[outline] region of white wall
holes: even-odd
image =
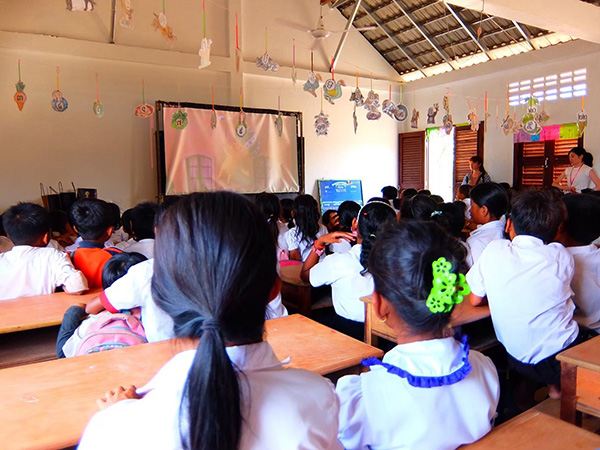
[[[504,113],[507,88],[509,83],[583,68],[587,69],[588,94],[585,100],[585,109],[588,115],[589,123],[584,136],[584,144],[587,150],[594,155],[597,167],[600,161],[600,130],[597,125],[600,114],[599,78],[600,68],[600,46],[582,41],[574,41],[565,44],[486,63],[465,69],[410,83],[405,87],[405,95],[411,108],[414,102],[410,99],[415,98],[417,107],[423,118],[428,107],[435,102],[440,102],[440,110],[436,118],[436,126],[440,126],[444,112],[442,106],[442,99],[449,87],[451,98],[451,113],[455,123],[467,122],[468,106],[466,98],[469,97],[473,108],[479,99],[478,113],[481,121],[484,114],[484,98],[486,90],[490,99],[488,106],[491,115],[485,140],[485,150],[484,154],[485,166],[494,181],[507,181],[512,184],[513,174],[513,135],[505,136],[501,129],[496,128],[495,112],[497,98],[499,107],[499,125]],[[543,125],[571,123],[576,122],[576,115],[581,107],[581,98],[573,98],[546,102],[545,108],[551,119]],[[400,126],[400,132],[412,131],[406,123]],[[524,114],[522,107],[516,107],[517,119]],[[425,129],[425,120],[420,120],[421,128]]]

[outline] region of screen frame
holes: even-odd
[[[358,183],[360,187],[361,200],[358,202],[361,207],[364,206],[364,195],[363,191],[362,180],[358,179],[321,179],[317,180],[319,199],[319,205],[321,212],[321,216],[326,210],[323,204],[322,194],[321,190],[322,188],[322,183],[348,182],[349,181],[354,183]],[[356,200],[350,199],[345,199],[354,201]],[[327,209],[332,209],[331,207]]]

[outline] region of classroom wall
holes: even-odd
[[[600,167],[600,130],[597,119],[600,115],[600,84],[599,80],[600,66],[600,45],[583,41],[573,41],[561,45],[494,61],[410,83],[405,88],[405,102],[411,111],[414,106],[421,112],[420,129],[425,129],[427,108],[435,102],[440,102],[440,110],[436,118],[436,126],[441,126],[443,114],[442,99],[449,87],[450,95],[450,109],[455,123],[467,122],[468,107],[467,96],[473,108],[479,101],[478,114],[482,121],[484,114],[484,97],[487,90],[489,101],[488,106],[490,115],[485,142],[484,164],[494,181],[507,181],[512,184],[513,174],[513,135],[505,136],[502,130],[496,127],[501,125],[505,109],[507,87],[509,83],[583,68],[587,68],[587,78],[588,94],[585,100],[585,109],[588,115],[588,125],[584,137],[584,144],[587,150],[595,156],[596,170]],[[581,107],[581,97],[547,102],[544,106],[551,119],[543,125],[550,125],[576,122],[576,115]],[[400,133],[411,131],[408,122],[399,127]],[[524,111],[522,107],[516,107],[517,118],[522,117]],[[498,103],[499,119],[496,122],[496,103]],[[511,116],[515,108],[511,107]]]

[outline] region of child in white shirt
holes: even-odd
[[[283,221],[281,204],[279,199],[275,194],[267,193],[260,193],[256,198],[256,204],[266,221],[271,231],[276,244],[278,261],[289,260],[288,248],[285,236],[289,230]]]
[[[573,319],[574,306],[570,284],[573,277],[574,267],[573,258],[561,244],[552,242],[559,228],[567,216],[565,205],[551,191],[524,191],[513,197],[511,213],[507,220],[506,229],[512,240],[497,240],[490,243],[467,274],[467,279],[471,288],[470,302],[476,306],[485,303],[486,296],[497,338],[505,347],[509,355],[509,364],[514,370],[539,382],[549,385],[551,398],[560,398],[560,363],[555,359],[555,355],[574,343],[578,337],[578,325]]]
[[[499,384],[497,372],[490,359],[476,351],[470,351],[466,339],[442,338],[442,330],[449,322],[453,307],[469,292],[462,274],[466,249],[434,223],[409,221],[385,228],[378,236],[369,259],[369,271],[374,278],[373,309],[376,319],[387,323],[395,332],[398,345],[383,356],[383,362],[373,357],[362,362],[372,369],[362,374],[343,377],[338,381],[336,390],[340,399],[340,429],[338,437],[346,449],[382,449],[399,448],[422,449],[453,449],[476,441],[490,431],[499,399]],[[438,285],[449,286],[446,296],[438,289]]]
[[[75,269],[70,259],[66,253],[53,248],[47,248],[50,231],[50,217],[42,206],[31,203],[20,203],[13,206],[3,214],[3,226],[14,246],[8,251],[0,253],[0,300],[53,293],[57,287],[62,287],[65,292],[75,294],[87,290],[88,285],[83,273]]]
[[[478,259],[485,248],[491,241],[504,238],[505,221],[504,216],[508,209],[508,197],[505,190],[497,183],[488,182],[479,184],[472,189],[470,194],[471,198],[471,216],[474,223],[478,224],[478,228],[472,231],[467,241],[470,251],[470,258],[468,262],[470,266]]]
[[[304,262],[310,253],[314,241],[319,237],[327,233],[327,228],[323,225],[319,223],[320,216],[317,202],[311,195],[300,195],[294,199],[293,208],[293,214],[296,226],[287,232],[285,237],[289,253],[289,259]]]
[[[348,200],[341,203],[338,209],[338,214],[340,227],[340,231],[356,233],[356,230],[352,231],[352,223],[358,216],[361,207],[358,203]],[[329,250],[333,253],[343,253],[349,251],[355,243],[343,239],[338,243],[333,243],[329,245]]]
[[[134,252],[141,253],[149,259],[153,258],[154,252],[154,233],[155,217],[157,213],[158,205],[151,202],[145,202],[137,205],[132,211],[130,215],[132,237],[134,238],[134,242],[124,248],[126,252]]]

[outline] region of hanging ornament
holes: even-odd
[[[584,131],[587,126],[588,122],[588,117],[584,109],[584,103],[585,97],[582,97],[581,109],[577,114],[578,138],[579,137],[583,136]]]
[[[268,43],[267,39],[268,35],[268,29],[269,28],[265,27],[265,53],[260,57],[256,57],[256,64],[258,68],[261,68],[266,71],[271,70],[269,71],[276,72],[279,70],[279,64],[272,59],[268,52],[267,43]]]
[[[22,111],[27,98],[26,94],[24,93],[25,85],[21,79],[20,58],[18,61],[18,69],[19,81],[15,84],[16,89],[16,93],[14,95],[14,100],[17,104],[19,110]]]
[[[163,5],[162,12],[157,13],[153,13],[154,17],[152,24],[155,30],[159,31],[170,47],[172,47],[172,42],[177,39],[173,32],[172,27],[169,26],[165,11],[166,11],[165,4],[165,0],[163,0]]]
[[[205,0],[203,0],[202,4],[203,16],[203,38],[201,41],[201,45],[198,53],[200,57],[200,63],[198,67],[200,69],[207,67],[211,64],[210,57],[210,52],[212,41],[211,39],[207,38],[206,31],[206,19]]]
[[[60,90],[59,78],[60,70],[57,65],[56,71],[57,77],[56,75],[57,88],[52,94],[52,107],[55,111],[60,112],[64,112],[68,107],[68,102],[63,96],[62,92]]]
[[[323,109],[323,93],[321,93],[321,109],[318,115],[314,116],[315,120],[314,127],[315,125],[315,131],[317,136],[328,136],[328,129],[330,125],[328,118],[328,115],[324,114]]]
[[[145,82],[146,81],[142,80],[142,104],[138,105],[134,110],[134,115],[141,118],[148,118],[154,114],[154,108],[152,105],[145,103]]]
[[[501,128],[502,128],[504,134],[506,135],[510,134],[511,131],[514,126],[514,121],[510,116],[509,91],[507,90],[505,109],[504,118],[502,122]]]
[[[356,134],[358,126],[358,122],[356,112],[357,105],[355,102],[353,110],[353,123],[354,133]]]
[[[127,28],[134,29],[133,18],[133,8],[130,0],[120,0],[121,10],[122,14],[123,14],[121,19],[119,23],[121,27]]]
[[[187,113],[184,112],[179,108],[177,112],[173,114],[171,122],[171,126],[175,129],[179,130],[183,130],[188,124]]]
[[[427,124],[435,124],[435,122],[436,116],[439,110],[439,103],[435,103],[427,109]]]
[[[407,119],[408,115],[408,111],[406,107],[406,106],[403,105],[402,101],[403,89],[401,84],[400,89],[400,97],[401,95],[400,103],[393,112],[393,117],[398,121],[402,122]],[[391,87],[390,89],[390,96],[391,94]]]
[[[92,11],[96,4],[95,0],[66,0],[66,9],[70,11]]]
[[[304,91],[306,91],[312,95],[316,98],[317,96],[316,91],[319,87],[319,81],[322,80],[321,75],[314,73],[314,62],[313,64],[314,56],[312,48],[311,51],[311,70],[308,75],[308,78],[306,82],[303,87]]]
[[[385,99],[382,104],[382,112],[393,118],[394,118],[394,113],[396,109],[396,105],[395,104],[391,99],[391,85],[389,85],[389,95],[388,99]]]
[[[240,97],[239,95],[240,110],[237,124],[236,125],[236,135],[240,138],[244,138],[248,130],[248,126],[245,120],[245,114],[243,110],[243,92],[240,86]]]
[[[488,111],[488,94],[486,90],[484,98],[484,132],[487,133],[488,121],[491,116]]]
[[[324,83],[323,90],[325,99],[331,104],[334,104],[333,100],[340,98],[342,94],[342,86],[345,86],[345,82],[343,80],[335,81],[334,76],[334,70],[332,66],[331,71],[332,78],[325,81]],[[333,60],[332,63],[333,66]]]
[[[99,99],[99,88],[98,73],[95,74],[96,84],[96,99],[93,104],[93,114],[98,118],[102,117],[104,111],[103,110],[103,106]]]
[[[418,129],[418,122],[420,113],[419,112],[416,108],[413,108],[412,113],[411,124],[411,128],[416,129]]]
[[[296,86],[297,78],[297,74],[295,65],[296,47],[295,43],[295,39],[293,39],[293,54],[292,63],[291,78],[293,83],[293,87],[295,90]]]
[[[371,89],[367,95],[367,97],[363,104],[364,108],[368,111],[366,116],[368,120],[379,120],[381,116],[381,112],[379,110],[380,105],[379,100],[379,94],[373,90],[373,80],[371,77]]]
[[[283,129],[283,120],[280,108],[280,96],[278,96],[278,114],[275,120],[274,119],[274,123],[278,132],[279,137],[283,136],[282,135]]]
[[[536,117],[538,113],[538,109],[539,101],[533,95],[527,99],[525,109],[526,111],[522,118],[523,129],[527,133],[531,135],[538,135],[541,131],[541,127],[537,121],[536,122]]]
[[[214,96],[214,86],[211,86],[211,95],[212,107],[210,119],[211,129],[215,129],[217,125],[217,117],[215,109]]]
[[[470,100],[467,96],[467,101],[469,112],[467,116],[467,118],[470,124],[471,130],[477,132],[479,129],[479,119],[477,113],[478,103],[473,109],[470,102]]]
[[[443,128],[448,136],[451,132],[454,124],[453,123],[452,115],[450,113],[450,99],[449,88],[443,98],[443,107],[446,112],[442,120],[443,124]]]
[[[356,88],[352,93],[349,100],[355,103],[355,106],[362,106],[364,103],[364,98],[361,91],[360,91],[358,83],[358,71],[356,74]]]
[[[239,34],[238,19],[238,15],[236,12],[235,17],[236,22],[235,25],[235,32],[236,54],[236,73],[239,73],[241,64],[241,50],[239,44]]]

